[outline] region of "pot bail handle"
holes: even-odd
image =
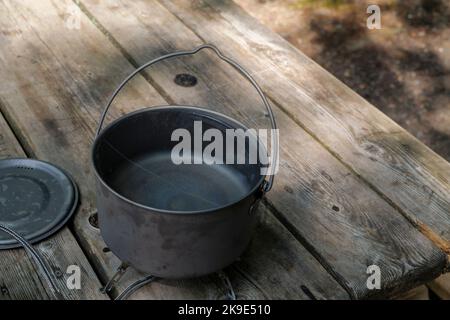
[[[203,44],[191,50],[183,51],[179,51],[167,54],[154,59],[140,66],[125,78],[119,86],[115,89],[101,115],[98,127],[96,131],[96,137],[100,134],[102,127],[108,111],[113,101],[122,89],[133,77],[144,69],[160,61],[176,57],[191,55],[195,54],[203,49],[209,49],[215,52],[218,57],[229,64],[251,83],[261,98],[269,116],[272,129],[274,129],[273,133],[276,135],[272,140],[271,153],[272,155],[270,165],[271,163],[271,169],[268,180],[263,186],[263,192],[267,192],[272,188],[275,171],[278,160],[278,137],[277,126],[273,111],[269,103],[267,98],[260,87],[249,73],[239,64],[230,58],[223,55],[216,46],[209,44]]]

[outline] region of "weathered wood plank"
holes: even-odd
[[[22,157],[26,156],[22,148],[16,139],[13,133],[2,115],[0,114],[0,158]]]
[[[440,298],[444,300],[450,300],[450,273],[448,273],[443,275],[428,283],[427,284],[428,287]]]
[[[393,299],[398,300],[430,300],[430,298],[427,286],[423,285],[419,286],[406,292],[393,297]]]
[[[50,238],[46,239],[35,246],[55,272],[59,276],[57,281],[58,287],[65,299],[105,299],[106,297],[99,292],[100,284],[94,272],[75,239],[67,227],[65,227]],[[23,249],[14,249],[10,250],[0,250],[0,300],[11,299],[48,299],[53,297],[46,286],[41,273],[32,260]],[[25,157],[25,154],[2,115],[0,115],[0,158],[13,157]],[[77,290],[69,290],[66,284],[68,277],[71,275],[66,272],[69,265],[74,265],[80,267],[81,273],[81,289]]]
[[[385,295],[394,290],[405,290],[434,277],[442,271],[446,262],[446,256],[420,233],[400,214],[335,158],[284,113],[276,107],[275,112],[280,129],[281,165],[274,188],[267,196],[277,215],[335,276],[354,297],[361,298],[376,295]],[[268,122],[255,92],[236,73],[209,53],[201,53],[195,57],[172,60],[154,67],[147,73],[147,77],[163,91],[163,95],[171,100],[182,103],[207,106],[235,117],[254,128],[265,127]],[[134,60],[141,64],[161,54],[178,49],[189,49],[203,41],[156,1],[134,1],[130,3],[111,1],[104,3],[91,0],[82,0],[82,6],[87,14],[93,16],[114,41]],[[366,267],[371,264],[379,265],[384,277],[383,290],[376,292],[368,290],[366,286]],[[180,88],[173,83],[176,73],[192,73],[198,78],[198,85],[188,88]],[[246,64],[247,58],[241,55],[239,62]],[[226,51],[227,44],[222,42],[220,47]],[[154,39],[152,44],[141,39]]]
[[[355,173],[360,176],[378,193],[391,203],[424,233],[448,253],[450,253],[450,165],[394,122],[281,38],[256,21],[231,1],[206,0],[186,1],[178,0],[172,1],[160,0],[163,4],[204,41],[214,43],[241,62],[254,74],[265,90],[276,103],[298,123]]]
[[[262,219],[256,230],[255,235],[248,249],[240,259],[227,270],[235,290],[241,298],[256,299],[261,297],[254,296],[254,287],[258,288],[257,292],[263,296],[260,298],[281,299],[347,299],[349,296],[343,294],[343,289],[337,287],[337,282],[325,281],[324,277],[318,277],[320,270],[315,270],[317,262],[311,255],[307,253],[305,248],[298,245],[298,241],[285,229],[279,221],[274,218],[271,211],[261,204],[259,209]],[[249,282],[235,280],[236,275],[242,275]]]
[[[114,88],[133,68],[122,55],[85,16],[81,15],[81,30],[66,29],[64,25],[64,16],[70,1],[41,1],[37,3],[31,0],[18,2],[5,1],[1,4],[9,11],[8,16],[0,22],[1,28],[13,30],[20,34],[20,41],[14,41],[14,35],[0,36],[0,40],[5,44],[0,52],[0,70],[3,79],[11,84],[0,92],[1,108],[8,116],[27,148],[41,158],[53,161],[71,172],[80,185],[82,197],[82,210],[76,215],[75,228],[78,236],[91,260],[95,265],[103,281],[110,276],[119,263],[112,253],[106,249],[98,230],[88,224],[89,216],[95,212],[93,184],[89,158],[89,149],[100,108]],[[281,280],[305,284],[317,298],[349,298],[346,293],[311,255],[278,223],[266,228],[274,231],[284,243],[285,251],[258,252],[266,257],[262,261],[286,261],[293,253],[298,254],[299,265],[286,270],[283,265],[275,266],[269,271]],[[138,292],[133,298],[221,298],[227,290],[216,275],[204,279],[179,282],[154,283]],[[123,94],[116,105],[117,109],[124,111],[134,106],[161,104],[164,100],[142,77],[138,77]],[[270,279],[265,273],[259,274],[255,271],[258,282],[252,282],[238,272],[230,271],[230,276],[239,296],[248,297],[266,297],[257,287],[268,287]],[[255,240],[259,248],[271,248],[271,244],[265,240],[265,234],[257,233]],[[299,298],[309,298],[300,287],[288,294]],[[137,279],[138,275],[131,273],[121,283],[119,291],[123,289],[129,281]],[[287,294],[283,289],[274,292],[271,296],[280,298]],[[17,61],[26,61],[22,66]],[[119,112],[112,112],[115,117]]]

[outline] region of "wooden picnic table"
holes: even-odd
[[[126,274],[109,296],[100,293],[99,289],[115,271],[120,262],[103,242],[95,220],[96,206],[90,150],[100,113],[112,91],[126,75],[144,62],[173,51],[191,49],[203,43],[212,43],[244,66],[254,76],[270,99],[280,128],[280,167],[273,190],[268,193],[259,209],[262,220],[246,253],[224,272],[239,299],[275,298],[280,299],[358,299],[377,297],[389,297],[425,283],[447,271],[450,246],[450,165],[386,116],[280,37],[257,22],[231,1],[139,0],[132,1],[62,0],[0,0],[0,156],[5,157],[27,156],[55,163],[72,174],[80,188],[81,202],[73,221],[59,233],[36,245],[59,276],[60,289],[66,299],[114,299],[128,284],[143,276],[134,271]],[[196,56],[167,61],[145,71],[126,88],[115,104],[109,120],[140,107],[173,103],[205,106],[233,117],[254,128],[268,126],[268,119],[255,92],[234,70],[222,62],[211,52],[203,51]],[[46,299],[52,296],[23,249],[0,251],[0,299]],[[198,279],[178,281],[160,280],[141,289],[130,298],[138,299],[223,299],[229,288],[220,276],[214,274]],[[66,267],[72,264],[80,266],[82,271],[81,290],[68,290]],[[381,289],[369,289],[367,267],[376,264],[381,270]],[[174,76],[181,73],[193,74],[199,81],[194,87],[182,87],[174,83]]]

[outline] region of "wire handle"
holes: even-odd
[[[195,54],[203,49],[209,49],[215,52],[218,57],[230,65],[249,81],[256,90],[261,98],[269,116],[272,128],[276,130],[277,126],[273,112],[267,98],[260,87],[253,78],[243,67],[233,60],[223,55],[218,48],[211,44],[203,44],[191,50],[185,51],[179,51],[167,54],[154,59],[142,65],[126,77],[118,87],[114,91],[101,115],[98,127],[96,133],[96,137],[100,134],[102,127],[111,104],[122,89],[133,77],[144,69],[160,61],[176,57],[191,55]],[[265,192],[269,191],[273,185],[274,173],[278,159],[278,137],[272,140],[272,158],[271,156],[272,171],[268,180],[263,187]]]
[[[41,270],[42,274],[43,274],[48,286],[51,290],[54,296],[58,300],[62,300],[64,299],[56,283],[55,277],[49,267],[39,253],[32,246],[27,240],[10,228],[0,223],[0,230],[6,233],[15,238],[26,251],[36,264]]]

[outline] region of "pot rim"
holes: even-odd
[[[147,210],[165,214],[182,215],[207,214],[221,210],[235,205],[253,194],[262,187],[267,175],[261,175],[257,184],[242,197],[225,205],[208,209],[185,211],[160,209],[145,205],[134,201],[122,195],[110,187],[103,179],[97,170],[94,158],[94,151],[98,143],[98,142],[105,133],[120,122],[134,115],[154,110],[168,109],[172,110],[176,108],[181,109],[197,110],[212,115],[217,115],[226,119],[240,126],[244,129],[248,128],[238,121],[228,116],[221,113],[197,106],[183,105],[156,105],[158,106],[153,106],[142,108],[126,114],[113,121],[101,130],[101,131],[95,138],[91,148],[91,160],[95,175],[98,180],[105,187],[114,195],[124,201],[130,204]],[[266,149],[265,145],[261,144],[265,149]]]

